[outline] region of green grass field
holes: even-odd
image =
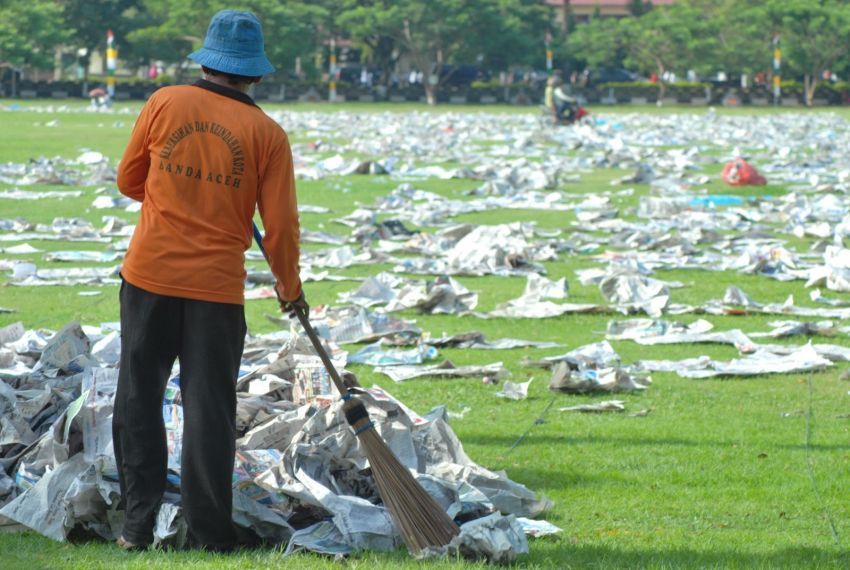
[[[567,349],[518,349],[507,351],[442,350],[440,355],[459,364],[503,361],[518,382],[533,377],[528,400],[513,402],[494,397],[495,388],[475,380],[420,379],[396,385],[362,365],[351,367],[365,386],[377,382],[419,413],[443,403],[453,412],[469,405],[471,412],[451,423],[470,457],[487,468],[506,471],[509,477],[554,500],[555,508],[544,517],[564,530],[560,535],[530,540],[530,553],[515,564],[524,568],[824,568],[850,567],[850,500],[850,445],[848,441],[848,383],[839,379],[844,367],[810,375],[777,375],[746,379],[684,380],[672,374],[653,374],[653,385],[643,393],[622,395],[629,412],[651,408],[649,416],[564,414],[557,407],[604,400],[611,397],[554,395],[555,403],[540,423],[536,421],[554,396],[548,390],[549,372],[521,366],[522,358],[559,354]],[[283,557],[280,550],[268,549],[233,555],[180,552],[125,553],[106,543],[65,544],[27,533],[0,535],[0,568],[348,568],[473,567],[468,562],[416,563],[403,552],[389,554],[361,553],[341,563],[317,556]],[[0,100],[0,163],[25,161],[40,156],[77,157],[83,149],[97,150],[118,161],[140,104],[131,105],[127,114],[46,113],[23,109],[4,111],[13,102]],[[0,316],[0,326],[20,320],[28,327],[60,328],[74,318],[88,324],[118,320],[117,288],[105,288],[99,297],[79,296],[94,287],[13,287],[0,275],[0,306],[17,310]],[[489,338],[509,337],[556,341],[570,348],[602,340],[609,315],[586,315],[537,320],[477,319],[473,317],[426,316],[402,313],[435,335],[481,329]],[[369,204],[398,184],[384,177],[354,176],[298,183],[299,202],[332,208],[330,214],[302,214],[304,227],[342,232],[329,219],[348,214],[357,202]],[[698,304],[721,296],[728,285],[737,284],[760,301],[779,302],[792,293],[800,304],[809,300],[801,281],[781,282],[754,276],[681,270],[661,273],[659,278],[686,282],[687,288],[673,290],[673,302]],[[36,202],[0,199],[0,218],[22,217],[33,223],[49,223],[56,217],[82,217],[100,226],[103,213],[133,219],[124,211],[92,210],[93,186],[81,198]],[[734,348],[724,346],[643,346],[627,342],[613,342],[626,364],[639,358],[738,357]],[[524,278],[460,278],[465,286],[480,293],[479,311],[520,295]],[[534,221],[541,227],[569,230],[573,212],[495,211],[465,219],[479,223]],[[573,270],[592,265],[584,256],[564,257],[547,265],[548,278],[568,277],[572,302],[603,302],[598,288],[580,286]],[[306,292],[311,304],[337,303],[337,293],[357,287],[353,282],[307,283]],[[563,188],[564,192],[585,193],[611,189],[607,182],[624,171],[598,170]],[[768,316],[707,317],[717,329],[768,330]],[[252,333],[274,330],[266,315],[276,314],[273,301],[248,301],[247,316]],[[475,181],[452,180],[419,182],[416,186],[461,199]],[[102,248],[96,244],[38,241],[31,244],[45,250]],[[598,114],[630,112],[703,112],[693,109],[599,108]],[[417,106],[348,105],[346,111],[423,110]],[[363,277],[389,267],[362,266],[333,272]],[[13,259],[30,259],[42,267],[55,266],[37,254]],[[712,170],[711,192],[727,193]],[[293,110],[326,110],[326,105],[298,105]],[[850,339],[843,335],[824,341],[850,346]],[[633,206],[636,197],[617,198],[619,207]],[[808,250],[808,240],[788,242],[802,252]],[[531,431],[518,447],[510,448],[527,429]],[[298,132],[289,132],[294,143],[305,141]],[[698,316],[669,317],[689,323]],[[499,112],[534,112],[500,107]],[[32,185],[26,189],[67,189]],[[636,185],[638,195],[647,191],[646,185]],[[463,111],[494,111],[465,106]]]

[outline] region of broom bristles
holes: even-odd
[[[355,431],[374,474],[380,496],[387,507],[405,543],[412,552],[418,553],[425,548],[443,546],[449,543],[460,531],[456,524],[401,463],[372,425],[362,402],[351,399],[351,389],[359,386],[356,377],[350,374],[343,380],[337,372],[310,323],[307,314],[297,306],[294,311],[337,388],[346,401],[343,407],[348,423]],[[258,246],[268,263],[268,256],[262,242],[262,236],[257,225],[253,223],[253,233]],[[279,302],[284,303],[275,286],[275,292]]]
[[[368,459],[381,497],[392,517],[404,542],[412,552],[417,553],[428,547],[437,547],[446,545],[460,532],[458,527],[445,511],[421,485],[400,461],[373,427],[362,431],[357,436]]]

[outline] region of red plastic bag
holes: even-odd
[[[759,174],[757,170],[742,158],[738,158],[731,161],[725,165],[722,171],[721,176],[724,182],[733,186],[744,186],[753,185],[758,186],[765,185],[767,182],[765,177]]]

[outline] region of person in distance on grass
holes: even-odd
[[[308,311],[299,274],[299,226],[291,149],[285,131],[255,105],[246,90],[274,69],[265,55],[261,23],[252,13],[226,10],[213,16],[202,48],[188,56],[202,66],[204,78],[193,85],[166,87],[155,92],[141,111],[118,169],[118,185],[122,194],[142,202],[141,215],[123,264],[120,297],[122,348],[113,419],[113,441],[125,514],[123,532],[117,543],[124,549],[144,548],[151,543],[155,517],[166,486],[167,451],[162,410],[164,390],[175,360],[179,358],[181,395],[184,417],[181,464],[182,506],[193,546],[214,550],[230,550],[236,542],[231,509],[231,481],[235,450],[236,381],[246,333],[244,310],[244,253],[251,245],[253,216],[258,207],[265,227],[264,241],[284,311]]]
[[[556,108],[556,116],[559,121],[567,123],[572,123],[575,119],[578,106],[576,98],[569,92],[562,79],[556,78],[554,84],[553,98]]]

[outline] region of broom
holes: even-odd
[[[354,375],[347,375],[346,382],[341,378],[306,315],[300,308],[294,308],[296,315],[343,399],[343,410],[347,421],[353,430],[370,465],[381,499],[389,511],[402,538],[409,550],[416,554],[429,547],[438,547],[446,545],[460,532],[458,527],[445,511],[425,490],[396,456],[377,432],[363,403],[354,397],[358,385]],[[255,223],[253,227],[255,240],[268,263],[268,255],[262,243],[262,235]],[[275,291],[279,301],[283,302],[275,286]]]

